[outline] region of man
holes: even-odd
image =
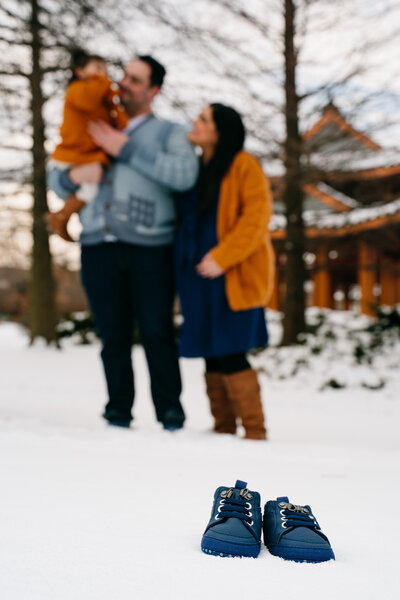
[[[101,183],[98,196],[79,213],[83,228],[81,236],[82,252],[82,280],[102,343],[102,357],[109,397],[103,416],[112,425],[129,427],[134,397],[134,382],[131,357],[134,323],[138,326],[149,369],[152,395],[157,419],[169,430],[182,428],[185,417],[180,401],[181,381],[173,328],[172,309],[174,294],[173,257],[174,192],[186,190],[194,185],[198,171],[198,161],[182,126],[156,118],[151,111],[152,102],[162,86],[165,68],[150,56],[139,56],[128,65],[120,85],[121,101],[130,119],[123,133],[102,122],[91,123],[89,130],[94,140],[115,160],[104,176],[101,165],[96,163],[73,167],[68,171],[52,170],[49,175],[49,185],[61,198],[68,198],[82,182]]]

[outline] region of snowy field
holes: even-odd
[[[343,353],[318,357],[293,378],[282,379],[276,374],[293,364],[293,356],[284,351],[273,358],[262,353],[253,359],[255,366],[264,368],[261,378],[270,441],[256,442],[212,434],[202,375],[202,361],[181,361],[184,384],[183,402],[188,416],[185,430],[174,433],[163,432],[154,418],[142,348],[133,350],[138,389],[132,430],[109,428],[99,417],[106,397],[97,345],[79,346],[69,339],[60,351],[38,344],[28,349],[24,331],[11,323],[0,324],[1,394],[0,399],[0,599],[9,600],[244,599],[298,600],[329,599],[398,600],[398,578],[400,523],[397,501],[400,494],[400,397],[399,348],[396,344],[386,359],[358,375]],[[209,517],[214,489],[220,485],[233,485],[237,478],[247,481],[249,488],[260,492],[263,502],[284,494],[297,504],[309,503],[331,542],[337,561],[315,565],[286,562],[270,555],[264,546],[258,559],[220,559],[200,552],[200,539]],[[347,381],[346,387],[336,390],[321,384],[333,372]],[[370,388],[383,379],[386,385],[376,391],[363,386],[369,376]]]

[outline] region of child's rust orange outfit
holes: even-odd
[[[88,126],[91,121],[102,120],[119,129],[125,128],[129,119],[119,104],[118,94],[108,76],[97,74],[85,79],[74,80],[68,87],[65,99],[63,121],[60,131],[62,140],[51,157],[56,162],[59,168],[67,169],[71,166],[97,162],[109,166],[109,159],[104,150],[97,146],[88,132]],[[98,195],[98,184],[88,182],[81,184],[74,194],[69,197],[62,209],[56,212],[46,214],[46,219],[50,230],[68,241],[73,241],[67,230],[68,221],[71,215],[80,211],[86,203],[90,202]]]
[[[128,118],[120,106],[114,100],[117,95],[112,83],[105,75],[96,75],[84,80],[75,80],[68,86],[65,99],[63,121],[60,130],[62,140],[51,157],[55,160],[76,165],[98,162],[108,164],[108,158],[105,152],[97,146],[87,131],[88,125],[90,121],[102,120],[119,129],[123,129],[127,124]]]

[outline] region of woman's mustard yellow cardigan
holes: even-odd
[[[234,311],[266,306],[271,298],[274,282],[275,262],[274,253],[269,233],[268,227],[272,211],[272,196],[269,183],[257,159],[247,152],[241,151],[236,155],[228,172],[222,180],[217,212],[217,233],[218,243],[211,251],[212,256],[225,272],[225,288],[229,305]]]

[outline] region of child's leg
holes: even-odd
[[[57,234],[66,241],[74,241],[67,231],[67,225],[72,214],[77,213],[86,205],[86,202],[82,201],[75,194],[67,199],[62,209],[56,212],[50,212],[46,214],[46,220],[51,229],[51,232]]]
[[[98,184],[88,183],[84,183],[79,188],[76,193],[67,199],[62,209],[56,212],[46,214],[46,220],[52,231],[67,241],[74,241],[68,232],[67,227],[71,215],[80,211],[86,204],[94,199],[98,192]]]
[[[94,200],[98,193],[99,189],[99,184],[86,182],[87,183],[82,183],[76,193],[76,197],[80,200],[85,204],[90,202]]]

